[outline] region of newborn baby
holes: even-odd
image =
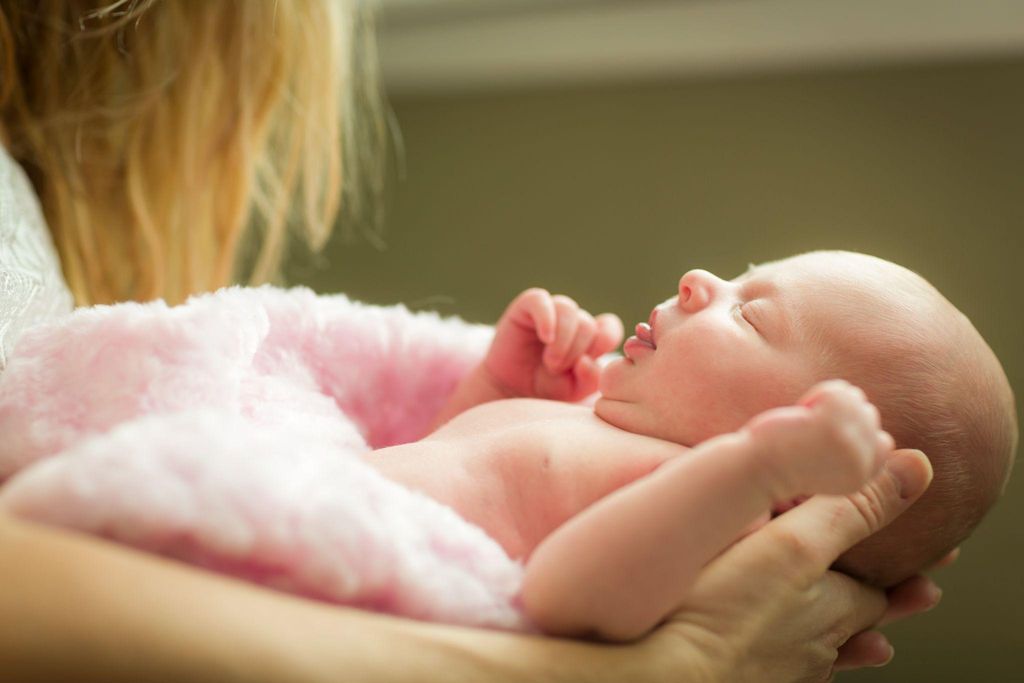
[[[570,300],[535,289],[522,293],[503,315],[487,358],[463,383],[438,421],[445,424],[421,441],[371,452],[366,459],[386,476],[436,498],[488,532],[512,556],[526,561],[521,600],[527,616],[547,633],[629,640],[646,633],[677,607],[702,566],[747,531],[808,495],[854,493],[877,472],[894,446],[922,449],[936,472],[930,491],[896,522],[845,554],[840,569],[885,587],[926,568],[964,540],[1003,491],[1018,438],[1013,396],[999,362],[968,320],[923,279],[908,270],[873,257],[845,252],[817,252],[759,266],[729,282],[698,269],[682,276],[676,296],[657,306],[624,345],[624,356],[599,370],[594,359],[617,345],[622,329],[615,316],[589,317]],[[593,407],[549,400],[499,398],[530,396],[577,402],[599,386],[600,395]]]

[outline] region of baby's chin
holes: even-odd
[[[678,426],[656,416],[648,411],[642,403],[612,399],[601,395],[594,404],[593,409],[596,416],[613,427],[636,435],[658,439],[691,448],[700,441],[673,429]]]
[[[600,419],[614,427],[635,434],[660,438],[665,438],[664,436],[656,433],[645,425],[644,414],[641,406],[631,401],[615,399],[600,393],[593,406],[594,412]]]
[[[623,403],[610,398],[599,392],[596,396],[593,406],[594,413],[605,422],[613,426],[627,431],[631,431],[622,425],[623,417],[626,407]]]
[[[632,361],[620,354],[610,353],[599,358],[598,363],[600,370],[598,382],[598,390],[602,395],[615,396],[618,388],[625,380],[623,373],[628,371],[628,367],[622,367],[632,365]]]

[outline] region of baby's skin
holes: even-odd
[[[464,412],[419,442],[376,451],[372,462],[386,476],[437,499],[486,531],[513,557],[526,560],[522,600],[527,614],[545,633],[629,641],[646,633],[679,605],[700,568],[739,537],[767,519],[772,505],[808,492],[841,494],[856,491],[879,469],[893,442],[879,427],[877,412],[854,386],[837,380],[817,385],[797,406],[766,411],[738,432],[717,437],[692,448],[624,431],[598,418],[590,408],[547,400],[513,399],[491,402]]]
[[[515,299],[499,321],[492,346],[484,361],[463,383],[437,419],[438,428],[419,442],[374,451],[366,459],[386,476],[437,499],[486,531],[512,556],[526,562],[521,600],[527,616],[545,633],[629,641],[643,635],[678,607],[701,568],[729,545],[801,495],[853,493],[879,471],[893,448],[892,438],[880,427],[880,415],[861,390],[842,380],[824,380],[819,348],[801,333],[813,318],[828,325],[828,304],[815,299],[815,279],[829,274],[828,255],[810,255],[759,267],[729,282],[702,271],[690,271],[681,278],[676,295],[658,306],[625,343],[624,357],[599,370],[595,359],[619,344],[622,323],[608,314],[593,318],[569,299],[532,288]],[[601,393],[594,406],[576,404],[600,387]]]

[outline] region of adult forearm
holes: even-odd
[[[287,644],[273,643],[270,634],[281,630],[266,619],[272,611],[272,602],[247,593],[244,586],[82,536],[27,524],[0,514],[0,614],[0,668],[14,680],[27,682],[60,680],[91,681],[203,681],[270,680],[285,673]]]
[[[430,624],[316,603],[273,592],[86,537],[19,522],[0,513],[0,668],[6,677],[23,683],[60,680],[110,683],[148,681],[233,682],[417,681],[581,681],[650,680],[637,667],[648,669],[653,660],[625,650],[584,643]]]

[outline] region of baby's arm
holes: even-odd
[[[522,591],[526,614],[543,630],[554,635],[595,635],[608,640],[631,640],[645,634],[680,604],[700,569],[730,544],[774,502],[807,492],[838,494],[855,491],[877,471],[892,446],[892,439],[879,429],[878,413],[858,389],[840,381],[818,385],[796,406],[771,410],[753,419],[743,430],[706,441],[685,455],[665,462],[659,469],[600,500],[548,536],[529,557]]]

